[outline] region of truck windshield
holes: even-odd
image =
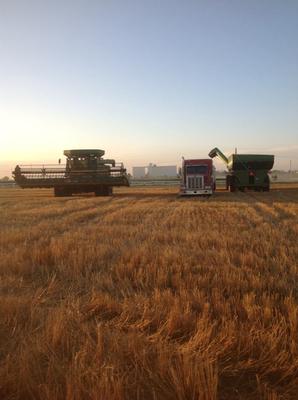
[[[207,165],[190,165],[192,166],[187,166],[187,174],[202,174],[202,175],[206,174],[208,169]]]

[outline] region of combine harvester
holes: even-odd
[[[67,157],[66,166],[56,165],[16,166],[13,173],[15,181],[21,188],[54,188],[54,192],[55,196],[70,196],[75,193],[83,193],[94,192],[96,196],[107,196],[112,195],[113,186],[129,186],[129,180],[125,169],[122,163],[116,165],[115,160],[105,159],[102,158],[105,153],[105,150],[93,149],[81,150],[65,150],[63,154]]]
[[[234,192],[237,190],[243,191],[247,189],[249,190],[262,191],[270,191],[270,181],[268,173],[272,168],[274,163],[274,156],[272,155],[237,154],[232,154],[227,158],[218,148],[214,148],[209,152],[209,157],[213,158],[217,156],[227,165],[228,173],[226,183],[227,190]]]
[[[215,190],[215,181],[213,163],[212,159],[183,159],[181,173],[180,195],[183,196],[191,195],[198,196],[203,195],[208,196],[212,195]]]

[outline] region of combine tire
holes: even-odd
[[[111,187],[102,187],[98,189],[95,192],[95,196],[111,196],[113,193],[113,188]]]
[[[72,196],[72,193],[68,190],[62,187],[63,188],[57,187],[54,188],[54,193],[55,197],[63,197]]]

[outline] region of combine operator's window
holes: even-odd
[[[190,165],[192,166],[187,166],[187,174],[194,174],[203,175],[207,174],[208,169],[207,165]]]

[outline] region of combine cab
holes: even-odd
[[[233,192],[237,190],[242,190],[248,189],[258,191],[270,191],[270,181],[268,173],[272,168],[274,163],[274,156],[272,155],[239,154],[233,154],[227,158],[218,148],[215,148],[209,152],[209,156],[213,158],[217,156],[225,163],[229,172],[228,172],[226,184],[227,184],[227,189]]]
[[[13,173],[15,181],[21,188],[54,188],[55,196],[70,196],[74,193],[81,193],[94,192],[96,196],[107,196],[112,195],[113,186],[129,186],[129,181],[123,164],[116,164],[114,160],[106,159],[102,158],[105,153],[104,150],[97,150],[65,150],[63,154],[67,157],[66,166],[57,165],[21,166],[17,165]]]
[[[189,195],[210,195],[214,193],[215,187],[215,181],[214,174],[213,163],[211,159],[192,159],[187,160],[183,159],[181,175],[180,195],[184,196]]]

